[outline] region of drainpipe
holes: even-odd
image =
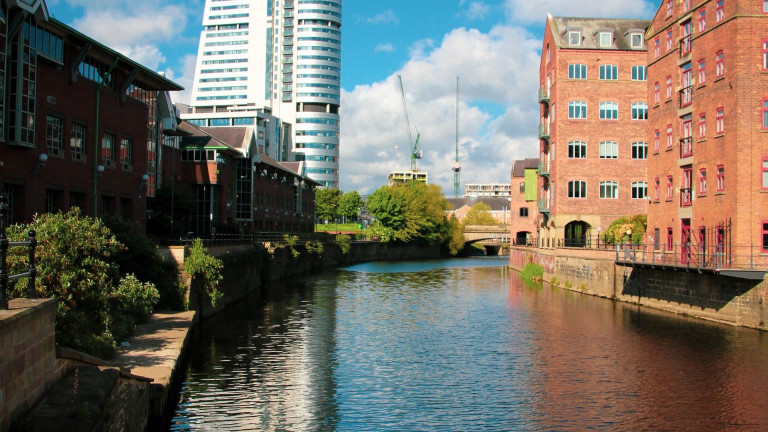
[[[94,219],[98,219],[98,179],[99,175],[98,170],[100,152],[99,137],[100,91],[104,84],[107,78],[113,71],[119,60],[117,56],[107,72],[102,75],[101,82],[95,85],[95,112],[94,135],[94,147],[93,184],[93,200],[94,210],[93,208]],[[114,151],[114,142],[113,144],[113,153]]]

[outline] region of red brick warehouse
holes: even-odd
[[[658,250],[678,250],[684,260],[712,257],[727,251],[741,261],[767,259],[768,247],[768,3],[742,0],[665,1],[661,4],[647,32],[649,98],[652,102],[649,114],[649,139],[653,144],[648,164],[649,193],[653,200],[649,208],[648,230],[654,235],[654,248]]]
[[[647,112],[646,51],[644,36],[648,20],[603,19],[547,17],[540,69],[540,155],[539,226],[537,236],[543,240],[543,246],[561,244],[581,246],[593,240],[619,216],[646,213]]]
[[[0,63],[0,78],[6,87],[0,102],[0,184],[10,199],[10,212],[6,223],[29,222],[33,214],[79,207],[88,215],[111,215],[145,224],[146,198],[153,195],[157,178],[158,151],[163,119],[173,115],[166,91],[183,90],[180,86],[49,16],[45,2],[34,2],[34,7],[18,2],[4,2],[0,2],[0,51],[4,51]]]

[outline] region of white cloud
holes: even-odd
[[[87,35],[109,46],[118,45],[129,45],[139,42],[143,44],[168,40],[180,35],[187,22],[186,10],[181,6],[169,5],[164,7],[148,10],[138,8],[118,9],[87,9],[84,17],[75,21],[74,26]]]
[[[403,68],[383,81],[358,87],[342,94],[341,177],[342,189],[369,193],[386,182],[386,176],[392,169],[406,169],[410,166],[408,142],[397,76],[402,74],[414,138],[419,127],[424,158],[418,165],[429,172],[430,182],[441,185],[448,196],[452,194],[453,175],[452,171],[455,149],[455,95],[456,77],[461,76],[460,134],[462,173],[462,182],[508,182],[513,160],[537,155],[538,149],[536,134],[538,107],[536,100],[540,41],[521,27],[498,26],[486,34],[476,30],[456,29],[446,35],[438,46],[423,42]],[[488,105],[504,107],[504,112],[498,113]]]
[[[185,88],[185,90],[181,92],[173,92],[171,93],[174,103],[179,102],[186,104],[190,104],[197,57],[195,54],[190,54],[183,57],[181,61],[181,74],[177,79],[175,73],[172,69],[166,72],[170,79],[171,79]]]
[[[366,18],[365,21],[371,24],[398,24],[399,20],[395,13],[390,9],[371,17]]]
[[[375,47],[375,52],[393,52],[396,50],[393,44],[389,43],[381,43]]]
[[[460,13],[470,20],[478,20],[485,19],[489,14],[492,8],[487,3],[480,1],[473,1],[469,2],[466,0],[460,0],[460,7],[461,7],[468,3],[468,7]]]
[[[657,6],[655,2],[645,0],[627,1],[583,0],[506,0],[505,7],[511,22],[544,22],[548,13],[558,16],[577,16],[650,19],[655,11]]]

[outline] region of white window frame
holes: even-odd
[[[599,119],[618,120],[618,114],[619,110],[618,106],[618,102],[608,101],[600,102],[599,107]]]
[[[635,49],[641,49],[643,46],[643,37],[642,33],[634,32],[629,34],[630,42],[630,46]],[[636,39],[637,38],[639,43],[636,44]]]
[[[587,143],[584,141],[575,140],[568,143],[568,159],[587,159]],[[572,152],[572,148],[574,149]],[[578,151],[575,150],[578,149]]]
[[[639,181],[637,182],[633,182],[631,188],[632,193],[631,194],[631,199],[640,199],[645,200],[647,197],[647,181]]]
[[[566,33],[568,33],[568,40],[569,46],[574,47],[581,46],[582,39],[582,35],[581,31],[575,30],[570,30]],[[575,44],[574,37],[578,37],[578,40]]]
[[[568,119],[586,119],[587,117],[588,107],[587,102],[583,101],[570,101],[569,106]],[[579,115],[571,115],[573,114],[581,114]]]
[[[645,142],[634,142],[631,144],[632,152],[632,159],[639,160],[646,160],[648,155],[648,144]]]
[[[600,199],[618,199],[618,181],[600,181]]]
[[[602,64],[599,69],[600,70],[599,77],[600,80],[618,80],[618,66],[611,64]]]
[[[587,199],[587,182],[582,180],[573,180],[568,182],[568,198]]]
[[[613,47],[613,33],[608,31],[602,31],[598,33],[598,44],[600,48],[609,48]],[[606,41],[605,38],[609,38]]]
[[[633,102],[631,108],[631,120],[647,120],[648,116],[648,104],[644,102]]]
[[[568,78],[576,80],[587,80],[587,68],[586,64],[574,63],[576,64],[568,64]]]
[[[618,159],[619,156],[618,151],[618,142],[614,141],[601,141],[599,147],[599,159]]]

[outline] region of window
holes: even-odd
[[[671,124],[667,125],[666,144],[666,148],[670,150],[673,146],[673,129]]]
[[[580,31],[569,31],[568,34],[569,46],[576,47],[574,46],[579,46],[581,45],[582,35]]]
[[[764,129],[768,129],[768,98],[763,98],[762,101],[762,128]]]
[[[583,159],[587,157],[587,146],[586,142],[580,141],[572,141],[568,143],[568,158],[579,158]]]
[[[691,37],[693,29],[691,20],[686,20],[681,26],[680,31],[681,29],[680,47],[681,55],[689,54],[691,50]]]
[[[528,217],[529,215],[529,210],[527,207],[523,207],[519,209],[519,213],[520,217]]]
[[[702,9],[699,11],[698,18],[698,32],[702,32],[706,30],[706,9]]]
[[[631,33],[630,36],[630,44],[632,48],[634,48],[638,49],[643,47],[643,34],[641,33]]]
[[[763,221],[762,224],[762,252],[768,252],[768,221]]]
[[[704,59],[701,59],[698,64],[698,84],[700,85],[705,84],[706,80],[706,63]]]
[[[667,32],[666,41],[666,50],[668,51],[672,49],[673,47],[673,32],[670,28]]]
[[[768,40],[764,40],[762,43],[762,64],[763,70],[768,70]]]
[[[666,6],[667,14],[666,14],[668,17],[672,15],[674,10],[673,1],[674,0],[666,0]]]
[[[525,182],[521,182],[519,186],[519,192],[521,193],[525,193]]]
[[[555,121],[556,108],[556,104],[553,103],[552,106],[550,113],[551,124],[552,123],[556,122]]]
[[[568,69],[568,75],[569,79],[574,79],[587,80],[587,66],[584,64],[569,64]]]
[[[643,181],[638,182],[632,182],[632,199],[646,199],[647,193],[647,182]]]
[[[568,198],[586,198],[587,196],[586,182],[577,180],[578,181],[568,181]]]
[[[691,6],[692,0],[683,0],[683,12],[686,12],[690,10],[691,8]]]
[[[717,192],[724,192],[725,190],[725,182],[724,165],[718,165],[717,168]]]
[[[600,143],[600,159],[618,159],[618,143],[613,141],[604,141]]]
[[[126,137],[122,137],[120,143],[120,160],[121,164],[130,166],[132,163],[132,139]]]
[[[599,77],[600,80],[618,80],[618,66],[614,65],[606,64],[600,66],[599,71],[600,72]]]
[[[654,189],[654,200],[659,202],[660,198],[660,178],[656,177],[654,181],[655,188]]]
[[[660,39],[657,37],[654,42],[654,55],[655,57],[659,57],[660,53]]]
[[[602,48],[607,48],[612,47],[613,43],[613,34],[610,32],[600,32],[599,35],[599,46]]]
[[[600,184],[600,199],[618,199],[618,182],[614,181],[601,181]]]
[[[646,66],[638,65],[632,67],[632,80],[637,81],[646,81],[647,77],[647,71]]]
[[[673,230],[670,226],[667,229],[667,250],[672,250],[674,245],[673,242]]]
[[[647,103],[643,102],[637,102],[632,104],[631,110],[632,120],[647,120],[648,116],[647,111],[648,111],[648,107]]]
[[[716,22],[721,22],[724,18],[724,0],[718,0],[716,6]]]
[[[659,152],[660,150],[660,132],[657,128],[654,133],[654,150],[655,152]]]
[[[724,118],[724,107],[723,109],[722,107],[717,109],[716,114],[716,134],[723,134],[724,132],[725,125]]]
[[[102,137],[102,145],[101,152],[102,160],[105,166],[112,166],[112,164],[115,160],[114,147],[115,139],[115,135],[110,133],[104,133]]]
[[[667,190],[666,199],[668,200],[672,200],[674,192],[674,190],[673,179],[671,175],[667,177]]]
[[[762,179],[761,186],[763,190],[768,190],[768,157],[764,157],[761,162],[761,175]]]
[[[699,183],[699,195],[705,195],[707,191],[707,177],[706,168],[701,168],[700,170]]]
[[[551,53],[549,44],[547,44],[547,49],[546,47],[547,55],[547,64],[549,64],[551,60]]]
[[[569,119],[583,119],[587,118],[587,103],[582,101],[570,101],[569,104]]]
[[[763,5],[762,9],[763,13],[768,13],[768,0],[764,0],[762,1]]]
[[[647,159],[648,146],[646,142],[635,142],[631,144],[632,154],[632,159]]]
[[[724,52],[722,51],[718,51],[716,55],[716,77],[722,77],[724,74]]]
[[[671,99],[672,95],[672,77],[670,76],[668,76],[666,80],[666,99]]]
[[[83,160],[86,153],[86,126],[77,123],[73,123],[72,125],[70,141],[70,149],[72,160]]]
[[[618,119],[618,102],[600,102],[599,115],[600,119]]]
[[[64,120],[60,118],[48,115],[46,118],[46,145],[49,155],[54,156],[60,156],[63,150],[63,128]]]
[[[692,205],[693,187],[692,168],[682,168],[682,185],[680,191],[680,196],[681,206],[687,207]]]
[[[699,116],[699,138],[701,139],[706,138],[707,127],[706,126],[706,114],[702,112]]]
[[[654,85],[654,104],[657,105],[660,103],[660,86],[659,82],[656,82]]]

